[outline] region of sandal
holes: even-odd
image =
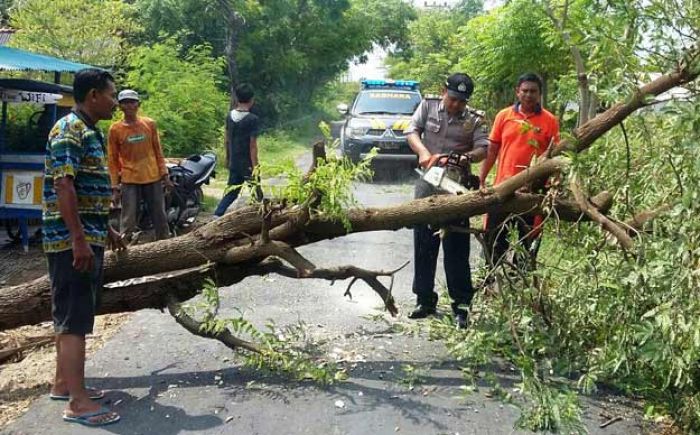
[[[115,423],[120,420],[120,415],[105,407],[101,407],[98,411],[78,415],[70,416],[64,412],[63,419],[65,421],[73,423],[78,423],[86,426],[93,427],[103,426]],[[109,418],[96,421],[92,421],[97,417],[105,416],[110,414]]]
[[[89,394],[89,398],[92,400],[99,400],[105,397],[105,393],[104,390],[94,389],[95,388],[85,387]],[[67,401],[71,398],[68,394],[64,395],[59,395],[51,393],[50,392],[49,396],[51,400],[63,401]]]

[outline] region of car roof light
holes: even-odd
[[[418,90],[419,82],[414,80],[395,80],[388,79],[384,80],[361,80],[361,89],[395,89]]]

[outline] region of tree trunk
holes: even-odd
[[[234,9],[233,6],[229,0],[218,0],[225,19],[227,29],[226,33],[227,37],[225,48],[226,59],[227,63],[227,69],[229,80],[230,102],[230,108],[232,111],[236,104],[235,95],[235,90],[240,81],[238,67],[236,59],[236,55],[238,48],[240,31],[244,24],[244,20],[240,16]],[[228,132],[225,133],[228,137]]]
[[[625,101],[617,103],[585,124],[578,127],[574,130],[575,142],[562,141],[552,154],[557,155],[564,151],[582,152],[592,145],[598,138],[617,125],[634,112],[648,104],[647,99],[667,91],[677,86],[681,86],[695,80],[700,73],[700,69],[697,65],[693,66],[685,64],[681,64],[679,69],[670,73],[663,75],[641,87]],[[696,46],[694,51],[687,54],[690,58],[700,55],[700,46]]]
[[[592,94],[590,91],[588,76],[582,54],[577,46],[571,42],[571,37],[566,27],[566,22],[568,18],[568,13],[569,1],[566,0],[563,6],[563,10],[561,18],[557,18],[550,2],[545,2],[545,10],[553,23],[558,30],[564,42],[568,47],[571,53],[574,63],[576,71],[579,94],[579,108],[577,122],[576,126],[579,127],[590,120],[590,110],[592,102]]]
[[[219,286],[231,285],[249,276],[280,272],[279,264],[264,260],[268,255],[255,249],[247,238],[241,239],[238,226],[234,224],[238,216],[258,211],[248,207],[236,213],[231,213],[195,231],[198,235],[189,234],[172,239],[136,246],[125,256],[108,254],[105,263],[105,283],[100,314],[134,311],[147,308],[165,308],[168,295],[173,295],[182,302],[195,296],[208,278],[215,280]],[[541,213],[542,195],[516,194],[513,198],[500,208],[497,201],[490,207],[483,205],[488,199],[479,200],[447,195],[417,200],[395,207],[362,209],[350,211],[350,220],[353,226],[352,232],[384,230],[396,230],[422,223],[448,222],[459,216],[470,216],[496,209],[518,213]],[[48,278],[44,276],[29,283],[0,290],[0,330],[50,320],[51,299]],[[290,233],[286,241],[295,246],[342,236],[348,233],[340,223],[313,218],[301,229]],[[573,201],[561,201],[554,207],[560,218],[572,221],[587,220]],[[605,191],[590,200],[605,214],[612,204],[612,196]],[[203,250],[192,256],[194,242]],[[193,262],[183,268],[183,257]],[[213,246],[209,249],[205,248],[208,240]],[[227,250],[226,241],[235,248]],[[276,229],[283,229],[285,225],[278,225]],[[275,231],[270,231],[273,240]]]

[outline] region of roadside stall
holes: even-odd
[[[71,87],[59,84],[61,73],[73,73],[90,66],[43,55],[36,54],[17,49],[0,46],[0,71],[46,72],[54,73],[54,83],[26,79],[10,78],[0,78],[0,100],[2,104],[0,126],[0,220],[4,225],[10,238],[20,241],[25,252],[29,249],[29,222],[40,223],[41,215],[45,148],[48,134],[57,119],[69,112],[74,103]],[[11,116],[10,105],[22,112],[24,116]]]

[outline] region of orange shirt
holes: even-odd
[[[519,104],[500,110],[496,117],[489,137],[490,141],[500,145],[496,176],[494,184],[497,184],[530,166],[533,156],[539,156],[547,150],[551,142],[559,143],[559,124],[557,118],[547,110],[539,108],[536,113],[525,115],[519,109]]]
[[[141,184],[153,183],[161,179],[167,172],[156,124],[152,119],[139,116],[136,123],[128,125],[122,121],[114,123],[109,129],[108,150],[109,169],[112,186],[116,186],[120,183]]]

